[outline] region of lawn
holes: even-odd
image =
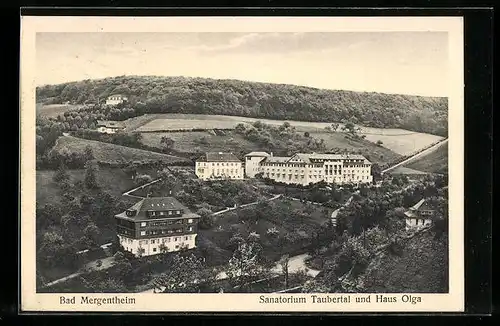
[[[215,151],[219,151],[232,152],[236,154],[245,154],[254,151],[261,151],[262,149],[258,144],[250,141],[233,131],[225,131],[216,132],[204,131],[182,132],[168,132],[142,133],[142,137],[141,141],[144,145],[161,148],[160,139],[165,136],[174,140],[174,150],[185,153]],[[380,163],[390,162],[399,157],[399,155],[384,147],[378,146],[369,141],[361,139],[347,139],[343,133],[327,132],[322,131],[317,133],[311,132],[312,137],[325,140],[327,150],[333,150],[335,151],[344,149],[357,152],[359,151],[373,162]]]
[[[414,169],[426,172],[433,173],[447,173],[448,169],[448,144],[444,144],[431,153],[425,156],[420,158],[406,166],[408,168]]]
[[[174,149],[180,152],[196,152],[219,151],[231,151],[235,153],[248,151],[259,150],[259,146],[245,139],[241,136],[231,131],[220,131],[216,134],[212,132],[204,131],[197,131],[195,132],[184,132],[152,133],[143,133],[141,142],[146,145],[154,147],[161,147],[160,141],[163,136],[165,136],[174,140]]]
[[[97,180],[102,190],[107,192],[114,196],[120,197],[124,192],[135,187],[133,181],[124,171],[118,168],[109,168],[101,167],[98,172],[97,176]],[[52,179],[55,172],[48,170],[36,170],[36,200],[38,204],[57,203],[61,200],[60,188]],[[73,182],[84,179],[85,173],[85,169],[79,169],[75,170],[67,170]]]
[[[382,146],[387,148],[398,154],[403,155],[408,155],[420,150],[444,138],[439,136],[429,134],[421,133],[411,133],[403,135],[393,134],[366,134],[366,139],[372,142],[382,141]]]
[[[276,120],[251,118],[235,116],[213,115],[189,114],[160,114],[155,115],[156,119],[150,120],[152,117],[145,118],[148,122],[136,129],[136,131],[143,132],[149,132],[171,130],[202,129],[232,129],[239,123],[251,123],[258,121],[272,125],[281,125],[286,121]],[[389,129],[365,127],[361,127],[360,134],[366,135],[366,139],[374,143],[379,140],[383,142],[383,146],[401,155],[405,155],[421,149],[442,138],[442,137],[434,135],[414,132],[402,129]],[[326,126],[330,126],[332,123],[322,122],[292,121],[288,121],[292,126],[296,127],[298,131],[318,132],[323,131]]]
[[[187,159],[174,156],[133,148],[113,144],[67,136],[64,136],[59,138],[56,145],[53,150],[60,151],[77,152],[81,153],[85,150],[86,146],[90,146],[92,149],[96,160],[104,162],[125,162],[145,160],[160,160],[166,162],[176,162],[187,161]]]
[[[37,103],[36,108],[37,114],[41,114],[39,115],[46,117],[51,117],[55,118],[59,115],[64,113],[64,112],[78,109],[83,106],[79,105],[63,104],[55,104],[45,105],[41,103]]]

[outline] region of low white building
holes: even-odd
[[[240,180],[244,178],[244,174],[243,163],[233,153],[215,152],[207,152],[195,162],[195,173],[197,177],[203,180],[218,179],[227,179]]]
[[[309,185],[307,184],[321,182],[341,184],[350,183],[372,183],[373,177],[371,174],[371,163],[363,155],[349,154],[311,154],[299,153],[289,157],[268,156],[259,162],[259,173],[262,173],[262,177],[271,179],[275,181],[290,184]]]
[[[114,121],[98,121],[97,126],[97,131],[108,134],[113,134],[124,130],[125,128],[120,122]]]
[[[259,165],[262,160],[268,157],[272,156],[272,153],[270,154],[266,152],[252,152],[245,155],[245,176],[249,178],[254,178],[256,174],[258,174],[260,169],[260,165]]]
[[[431,206],[425,199],[421,199],[421,200],[404,213],[406,222],[406,229],[408,230],[414,228],[430,226],[435,218],[435,213],[436,214],[435,210]]]
[[[115,105],[123,103],[129,99],[125,96],[120,94],[116,94],[109,96],[106,100],[106,105]]]

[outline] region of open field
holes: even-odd
[[[175,130],[206,129],[231,129],[240,123],[251,123],[258,121],[272,125],[281,125],[286,121],[276,120],[251,118],[235,116],[211,115],[189,114],[158,114],[150,121],[135,129],[137,132],[147,132]],[[401,155],[406,155],[425,147],[443,137],[429,134],[414,132],[402,129],[388,129],[361,127],[360,134],[366,135],[366,139],[372,142],[382,141],[384,146]],[[324,132],[324,128],[331,125],[331,123],[321,122],[293,121],[287,121],[293,126],[297,128],[297,131],[307,131],[313,133]]]
[[[37,103],[36,106],[36,112],[42,116],[55,118],[59,115],[62,114],[67,111],[75,110],[81,107],[81,105],[61,104],[55,104],[45,105],[41,103]]]
[[[137,160],[161,160],[167,162],[187,161],[185,160],[187,159],[174,156],[133,148],[113,144],[67,136],[64,136],[59,138],[56,145],[53,150],[59,151],[78,152],[82,153],[88,145],[92,148],[95,159],[104,162],[125,162]]]
[[[121,169],[117,168],[110,168],[100,167],[97,176],[97,180],[102,190],[114,196],[121,197],[121,194],[127,190],[132,189],[134,186],[133,180]],[[36,170],[36,200],[38,204],[57,203],[61,200],[61,189],[52,179],[55,171],[45,170]],[[84,180],[85,173],[85,169],[77,169],[73,170],[67,170],[73,182],[81,180]],[[123,197],[124,201],[127,198]]]
[[[441,146],[435,151],[411,163],[406,166],[408,168],[414,169],[431,173],[447,173],[448,169],[448,144],[443,144],[445,145]]]
[[[237,154],[245,154],[254,151],[259,151],[263,148],[257,144],[245,139],[234,131],[226,130],[215,133],[206,131],[188,132],[168,132],[142,133],[141,143],[153,147],[161,148],[160,139],[165,136],[174,140],[174,150],[181,152],[185,152],[228,151]],[[366,140],[358,139],[347,139],[343,133],[323,132],[311,134],[314,138],[324,139],[327,149],[346,149],[352,151],[361,151],[364,155],[368,155],[370,160],[374,162],[383,163],[396,159],[399,155],[384,147],[380,147]]]
[[[157,147],[161,147],[160,142],[161,138],[165,136],[174,140],[174,149],[181,152],[193,152],[198,150],[203,152],[210,151],[230,151],[234,152],[259,150],[259,146],[245,139],[241,136],[231,131],[225,131],[222,133],[216,134],[206,131],[200,131],[198,132],[185,132],[153,133],[143,133],[141,142],[148,146]]]

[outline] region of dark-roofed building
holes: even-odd
[[[98,131],[102,133],[113,134],[124,130],[125,128],[123,124],[117,121],[98,121],[96,126]]]
[[[406,229],[418,227],[423,227],[431,225],[436,217],[436,212],[434,208],[425,199],[421,199],[421,200],[404,213],[406,222]]]
[[[121,245],[125,250],[130,252],[137,256],[145,256],[158,254],[166,250],[170,252],[179,250],[182,248],[192,249],[196,246],[197,227],[199,215],[193,213],[186,207],[173,197],[149,197],[141,200],[125,211],[119,214],[115,215],[117,226],[117,234]]]
[[[195,162],[195,173],[197,177],[203,180],[218,179],[243,179],[244,172],[242,161],[232,153],[222,152],[207,152]]]

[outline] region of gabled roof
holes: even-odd
[[[267,157],[272,156],[269,153],[265,152],[252,152],[245,155],[246,156],[252,156],[263,157]]]
[[[114,97],[119,96],[117,97],[125,98],[128,96],[121,94],[113,94],[111,95],[110,95],[106,98]]]
[[[420,217],[420,216],[419,212],[428,210],[432,211],[436,210],[424,199],[421,199],[421,200],[411,207],[410,208],[409,210],[404,213],[406,217],[411,218],[415,218]],[[425,216],[425,218],[430,218],[432,217]]]
[[[292,157],[284,157],[274,156],[270,156],[261,161],[264,163],[285,163]]]
[[[130,211],[131,210],[136,211],[136,215],[132,217],[127,216],[124,211],[116,216],[128,219],[140,220],[147,219],[146,212],[149,211],[159,211],[176,210],[180,210],[184,213],[182,217],[198,217],[198,215],[190,212],[188,208],[181,203],[174,197],[148,197],[144,198],[126,210]],[[175,217],[171,217],[165,216],[161,218],[177,218]]]
[[[109,128],[116,128],[120,129],[125,128],[122,123],[115,121],[98,121],[97,123],[97,127],[103,126]]]
[[[425,199],[421,199],[420,201],[410,208],[410,210],[415,211],[431,210],[435,210],[434,209]]]
[[[196,161],[209,162],[241,162],[233,153],[219,152],[207,152],[201,157]]]

